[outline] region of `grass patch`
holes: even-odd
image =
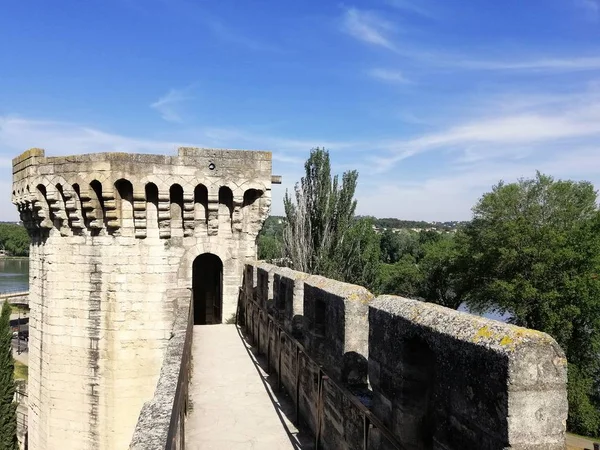
[[[567,445],[566,446],[567,450],[584,450],[588,448],[592,448],[592,442],[600,442],[600,439],[592,437],[587,436],[583,436],[572,433],[567,432],[566,440]]]
[[[22,379],[27,380],[28,378],[28,366],[16,360],[14,362],[14,378],[17,379]]]
[[[568,432],[565,434],[569,435],[584,439],[590,440],[596,442],[600,442],[600,437],[595,437],[579,435],[571,432]]]
[[[19,305],[11,305],[11,312],[16,313],[20,312],[23,314],[29,314],[30,310],[28,307]]]

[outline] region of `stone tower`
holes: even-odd
[[[180,148],[177,156],[104,153],[64,157],[46,157],[43,150],[33,148],[13,160],[13,200],[31,237],[30,260],[29,444],[31,449],[127,449],[142,404],[153,396],[178,299],[194,293],[195,323],[220,323],[234,315],[244,263],[256,258],[256,237],[270,209],[272,176],[271,154],[267,152]]]

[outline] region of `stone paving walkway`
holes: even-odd
[[[186,422],[186,448],[193,450],[199,449],[232,450],[253,449],[275,450],[299,449],[303,447],[298,442],[297,431],[281,410],[287,409],[279,404],[266,381],[266,374],[255,364],[253,356],[248,352],[246,343],[241,338],[235,325],[204,325],[194,326],[193,347],[193,372],[190,384],[191,411]]]

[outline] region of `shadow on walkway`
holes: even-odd
[[[315,446],[315,436],[303,427],[297,427],[293,422],[295,419],[295,406],[292,398],[283,391],[278,391],[277,386],[277,377],[273,374],[268,374],[267,369],[267,361],[265,355],[256,355],[256,350],[248,341],[244,335],[241,327],[236,325],[238,334],[261,379],[265,388],[281,422],[295,450],[312,450]]]

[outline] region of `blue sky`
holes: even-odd
[[[273,186],[273,214],[282,213],[282,194],[298,180],[311,147],[324,146],[330,150],[334,171],[359,170],[358,213],[387,217],[433,220],[461,220],[470,218],[470,208],[495,182],[533,176],[537,169],[560,178],[587,179],[600,188],[600,0],[385,0],[357,1],[110,0],[62,1],[3,2],[0,17],[0,193],[0,220],[17,220],[16,210],[10,203],[11,159],[32,146],[45,148],[48,155],[114,151],[173,154],[178,145],[269,150],[273,152],[274,173],[284,175],[284,186]]]

